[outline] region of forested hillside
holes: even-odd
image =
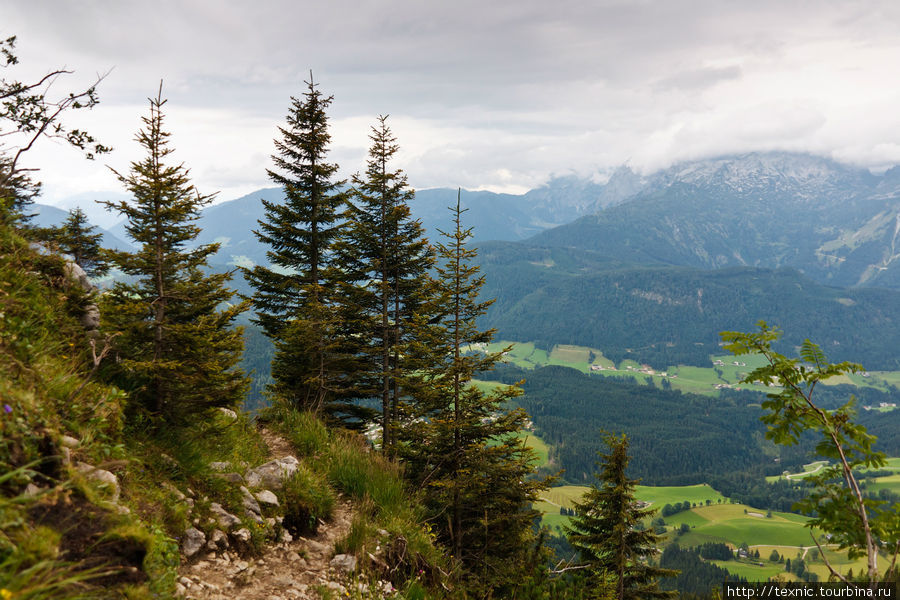
[[[794,446],[778,446],[764,439],[765,425],[761,423],[763,394],[758,392],[722,393],[720,397],[699,396],[635,383],[631,380],[588,375],[567,367],[550,366],[528,371],[506,365],[482,376],[510,382],[524,379],[524,394],[515,400],[532,415],[536,433],[552,446],[555,465],[565,470],[563,477],[569,482],[582,484],[592,476],[598,431],[619,431],[627,433],[634,451],[629,473],[647,485],[686,485],[719,481],[743,472],[752,473],[751,481],[792,469],[811,460],[815,453],[813,438],[805,438],[804,443]],[[859,418],[879,440],[879,448],[890,455],[900,454],[900,437],[896,433],[900,424],[900,410],[886,413],[866,412]],[[847,385],[833,389],[820,388],[823,405],[833,407],[846,401],[852,392]],[[884,399],[883,393],[872,390],[874,399]]]
[[[818,284],[792,269],[734,268],[711,270],[671,267],[637,266],[605,259],[602,255],[570,249],[526,247],[510,244],[481,244],[481,263],[487,278],[485,296],[498,298],[484,320],[503,338],[534,341],[547,350],[556,344],[574,344],[602,349],[605,355],[617,362],[628,357],[662,369],[678,364],[709,365],[709,355],[718,352],[718,331],[751,329],[760,319],[776,324],[790,324],[781,348],[797,346],[804,337],[820,340],[834,360],[856,360],[870,369],[894,370],[900,366],[893,342],[900,333],[900,294],[891,290],[833,288]]]

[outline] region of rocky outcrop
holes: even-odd
[[[97,288],[93,285],[82,267],[73,261],[67,260],[64,269],[65,276],[71,283],[78,286],[87,294],[93,294]],[[88,331],[93,331],[99,329],[100,323],[100,314],[99,309],[95,303],[90,303],[85,305],[81,317],[81,325]]]
[[[299,468],[299,462],[297,458],[293,456],[286,456],[268,462],[255,468],[249,470],[245,473],[244,478],[249,488],[264,488],[276,491],[282,489],[284,482],[296,473]]]
[[[113,503],[118,503],[120,495],[120,488],[118,478],[111,472],[80,461],[75,468],[78,472],[83,474],[87,479],[96,483],[98,487],[106,491],[110,496],[109,500]]]

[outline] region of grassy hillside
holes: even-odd
[[[184,422],[160,424],[130,407],[127,393],[104,383],[95,366],[110,358],[106,351],[110,337],[101,330],[86,331],[79,320],[93,299],[68,277],[66,264],[55,256],[36,252],[10,229],[0,226],[0,593],[4,599],[112,598],[137,600],[174,597],[187,527],[194,526],[209,537],[219,522],[215,510],[224,510],[237,520],[247,537],[229,537],[234,556],[259,554],[286,531],[310,535],[328,516],[339,495],[351,499],[359,509],[348,538],[339,542],[344,552],[358,555],[363,572],[392,580],[400,588],[414,578],[437,585],[445,560],[422,525],[421,512],[395,467],[372,454],[356,434],[331,432],[312,418],[283,410],[269,413],[269,420],[288,431],[302,466],[276,493],[278,505],[265,505],[262,519],[248,512],[246,495],[220,471],[223,464],[242,472],[268,460],[266,446],[253,423],[240,413],[215,410]],[[376,547],[375,534],[404,542],[387,547],[380,564],[369,561],[364,549]]]

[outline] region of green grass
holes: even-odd
[[[784,566],[778,563],[771,563],[763,559],[758,560],[752,560],[708,561],[727,570],[732,575],[745,578],[749,581],[764,581],[777,576],[782,576],[786,580],[795,580],[794,575],[784,572]],[[757,562],[762,562],[764,566],[758,566]]]
[[[660,509],[666,504],[672,504],[686,502],[705,504],[707,499],[716,504],[720,501],[725,501],[725,497],[705,483],[691,486],[637,486],[635,494],[638,499],[650,503],[653,508]],[[554,505],[570,508],[578,501],[589,488],[585,486],[566,485],[551,488],[540,495]]]
[[[672,529],[678,528],[684,523],[691,527],[689,532],[678,537],[679,543],[686,546],[697,545],[707,542],[726,542],[736,547],[745,542],[751,546],[766,545],[770,554],[772,546],[811,546],[812,542],[809,529],[805,527],[806,517],[790,513],[773,512],[771,519],[765,516],[766,512],[742,504],[718,503],[722,495],[706,485],[661,487],[639,486],[636,491],[636,497],[659,509],[666,504],[688,501],[703,505],[665,518],[667,525]],[[543,523],[553,529],[568,523],[568,517],[559,514],[560,507],[571,508],[588,488],[581,486],[559,486],[541,493],[542,502],[536,503],[534,507],[544,513]],[[708,506],[704,505],[707,499],[713,502]]]
[[[900,493],[900,474],[888,476],[875,478],[874,483],[866,485],[866,490],[870,492],[878,492],[884,489],[890,490],[895,493]]]
[[[690,486],[638,486],[636,490],[636,497],[640,500],[651,503],[652,507],[660,509],[666,504],[673,504],[687,501],[692,503],[705,504],[708,499],[714,504],[727,499],[707,484],[699,484]]]
[[[680,365],[671,365],[664,371],[665,377],[658,372],[652,375],[638,373],[642,365],[634,360],[623,360],[617,365],[605,357],[599,349],[573,345],[556,345],[549,353],[536,347],[531,342],[512,342],[504,340],[481,347],[489,352],[498,352],[511,345],[511,349],[504,358],[507,362],[527,370],[549,365],[562,365],[597,376],[629,377],[642,384],[652,382],[657,385],[665,379],[672,388],[686,392],[712,396],[718,396],[719,392],[715,385],[729,385],[735,388],[764,392],[772,390],[760,384],[747,384],[739,383],[742,378],[756,368],[765,365],[764,357],[755,355],[736,357],[729,354],[711,355],[708,366],[701,367]],[[848,384],[888,391],[891,384],[900,387],[900,372],[880,372],[871,372],[866,376],[855,374],[833,378],[825,381],[827,385]],[[591,371],[591,364],[603,366],[603,370]],[[594,356],[593,362],[588,362],[592,352]]]
[[[796,473],[791,473],[766,477],[766,481],[770,483],[788,477],[791,479],[800,479],[808,477],[815,474],[828,465],[828,461],[823,460],[817,461],[803,465],[803,471]]]
[[[701,507],[665,518],[667,524],[678,528],[683,521],[693,526],[690,532],[681,536],[681,545],[696,545],[707,542],[726,542],[737,546],[743,543],[750,545],[805,546],[813,545],[809,529],[804,526],[806,518],[800,515],[773,512],[771,518],[765,518],[765,512],[740,504],[721,504]],[[706,521],[697,525],[696,517],[700,517]]]

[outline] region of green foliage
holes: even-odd
[[[327,450],[330,446],[332,433],[314,413],[298,411],[283,401],[278,402],[261,413],[260,420],[277,428],[291,443],[300,456],[313,457]]]
[[[713,475],[746,470],[751,467],[773,464],[771,459],[760,452],[763,427],[759,422],[759,407],[747,405],[748,399],[718,399],[670,390],[651,389],[628,380],[591,376],[566,367],[550,366],[527,372],[510,366],[500,366],[492,376],[506,384],[525,379],[522,387],[524,394],[514,400],[530,414],[537,434],[552,447],[551,457],[559,467],[565,469],[564,478],[573,483],[587,483],[593,471],[597,429],[614,426],[628,435],[634,458],[631,462],[632,473],[649,485],[678,485],[698,483]]]
[[[79,207],[70,211],[65,221],[59,226],[40,231],[38,235],[61,253],[71,256],[73,261],[81,267],[89,277],[101,277],[109,271],[109,266],[106,261],[104,252],[100,244],[103,234],[94,232],[96,228],[90,225],[85,214]]]
[[[636,525],[654,514],[656,510],[639,508],[634,493],[637,481],[626,476],[628,461],[628,439],[624,434],[620,437],[608,434],[604,437],[608,452],[600,454],[595,482],[580,502],[575,504],[576,514],[566,532],[569,542],[580,552],[582,560],[589,566],[592,579],[598,589],[612,588],[619,600],[642,598],[664,598],[673,596],[672,592],[663,592],[658,587],[658,578],[676,576],[676,571],[651,566],[647,561],[658,552],[659,537],[650,529],[638,530]]]
[[[267,254],[271,267],[257,266],[245,272],[245,278],[254,290],[255,320],[276,345],[271,372],[274,381],[271,390],[294,405],[297,409],[321,412],[331,421],[360,415],[358,408],[345,396],[353,391],[345,389],[346,375],[356,364],[354,355],[345,348],[341,335],[342,318],[334,308],[334,296],[343,278],[334,265],[333,245],[339,233],[341,210],[345,202],[345,194],[339,190],[343,182],[334,180],[338,165],[325,162],[330,138],[326,111],[333,97],[323,97],[310,76],[303,99],[292,98],[286,126],[279,128],[281,139],[276,139],[275,170],[268,170],[269,178],[284,189],[286,199],[284,205],[263,200],[266,218],[255,233],[259,241],[271,247]]]
[[[284,508],[284,527],[296,534],[307,534],[317,530],[319,519],[326,520],[330,519],[334,510],[336,497],[325,478],[309,469],[306,465],[301,465],[297,472],[285,482],[281,495]]]
[[[32,81],[25,82],[0,77],[0,135],[8,152],[0,154],[0,224],[22,226],[31,217],[24,212],[38,192],[40,185],[29,178],[29,170],[21,167],[20,160],[41,138],[56,140],[82,151],[89,160],[112,149],[102,145],[88,131],[67,127],[61,119],[75,110],[94,108],[98,102],[96,87],[104,77],[99,77],[92,85],[82,91],[69,92],[55,95],[52,89],[57,80],[73,72],[59,67]],[[15,53],[16,35],[0,40],[0,69],[9,69],[19,63]]]
[[[396,455],[397,424],[401,418],[402,391],[400,384],[406,353],[403,348],[417,335],[414,316],[425,292],[428,270],[432,262],[431,252],[419,221],[412,220],[408,203],[414,198],[402,170],[391,171],[388,165],[400,149],[383,115],[369,136],[372,142],[365,177],[354,176],[346,215],[347,226],[337,246],[340,263],[346,274],[340,302],[345,315],[345,334],[363,360],[353,375],[359,389],[359,398],[376,398],[381,407],[382,450],[385,454]]]
[[[161,94],[150,102],[150,115],[143,118],[144,127],[136,138],[146,152],[146,158],[132,164],[129,175],[116,174],[134,198],[134,202],[106,202],[108,207],[116,210],[127,218],[126,230],[139,246],[136,252],[110,251],[111,261],[125,273],[136,278],[134,283],[117,282],[111,291],[104,295],[101,310],[106,326],[120,334],[116,341],[117,362],[106,369],[112,380],[128,391],[142,409],[172,421],[202,412],[212,407],[237,406],[242,399],[248,380],[236,366],[242,351],[241,331],[233,328],[233,320],[246,309],[247,304],[227,305],[234,294],[225,287],[229,274],[205,274],[207,257],[216,250],[215,244],[187,250],[200,231],[195,223],[201,208],[212,200],[212,196],[201,196],[190,183],[188,170],[181,165],[171,166],[164,163],[173,150],[168,145],[169,134],[163,130],[163,100]]]
[[[403,482],[397,464],[379,457],[367,456],[362,441],[357,435],[344,433],[336,436],[326,455],[328,479],[340,490],[352,498],[361,499],[370,498],[378,510],[388,512],[401,507],[406,501]]]
[[[424,511],[417,497],[405,483],[398,465],[382,455],[373,453],[357,433],[329,430],[310,413],[297,413],[293,406],[277,404],[261,414],[266,423],[285,434],[288,439],[299,445],[300,454],[307,456],[305,463],[314,482],[306,487],[320,490],[320,495],[327,495],[327,490],[335,490],[353,499],[357,512],[347,537],[337,543],[340,549],[355,553],[365,564],[369,559],[366,552],[373,552],[376,546],[381,548],[381,561],[369,565],[374,574],[399,586],[418,576],[431,587],[446,578],[446,557],[423,525]]]
[[[893,343],[900,335],[900,305],[897,290],[827,287],[791,269],[731,268],[714,270],[671,266],[642,266],[609,259],[595,253],[569,248],[544,248],[522,244],[487,242],[480,245],[479,262],[486,276],[485,297],[498,299],[485,316],[484,326],[497,328],[500,339],[531,341],[547,351],[557,344],[573,344],[602,349],[604,356],[618,363],[626,359],[638,360],[662,371],[672,365],[709,366],[709,355],[720,352],[718,333],[724,330],[749,330],[761,317],[771,322],[790,323],[813,338],[829,340],[829,353],[838,360],[862,360],[869,369],[898,370],[900,362]],[[803,342],[802,336],[789,332],[775,348],[784,353]],[[546,260],[554,265],[549,267],[541,263]]]
[[[805,431],[815,431],[821,436],[815,451],[836,463],[806,478],[815,487],[808,496],[797,504],[799,509],[815,515],[808,525],[826,531],[832,542],[849,550],[851,558],[864,555],[868,558],[868,580],[873,582],[879,577],[878,551],[882,543],[895,550],[900,549],[900,521],[897,510],[900,505],[889,508],[883,506],[884,502],[864,496],[853,469],[882,467],[886,464],[885,455],[874,449],[875,437],[869,434],[864,426],[856,423],[853,397],[836,409],[826,410],[819,405],[815,393],[818,383],[833,377],[862,371],[861,365],[848,362],[830,363],[820,348],[808,340],[802,342],[799,358],[789,358],[773,350],[772,345],[782,334],[761,320],[758,333],[725,332],[721,333],[726,349],[737,355],[759,353],[766,357],[767,363],[748,374],[744,380],[776,384],[779,391],[768,394],[762,406],[767,412],[761,419],[768,427],[766,436],[780,444],[796,444]]]
[[[501,358],[501,353],[465,352],[474,345],[490,342],[493,331],[479,331],[476,322],[490,303],[477,300],[484,281],[472,261],[477,252],[466,245],[472,231],[462,226],[459,200],[453,215],[453,229],[446,236],[447,243],[438,245],[437,275],[426,311],[419,315],[419,333],[408,349],[413,370],[407,372],[403,384],[410,397],[410,417],[401,432],[406,471],[414,486],[422,488],[431,523],[440,542],[445,545],[463,569],[473,595],[506,594],[519,583],[512,565],[530,565],[535,537],[531,525],[538,513],[530,506],[549,482],[532,478],[535,455],[516,434],[525,428],[528,416],[521,410],[508,410],[507,402],[521,393],[516,386],[498,386],[488,392],[470,384],[476,372],[488,370]]]

